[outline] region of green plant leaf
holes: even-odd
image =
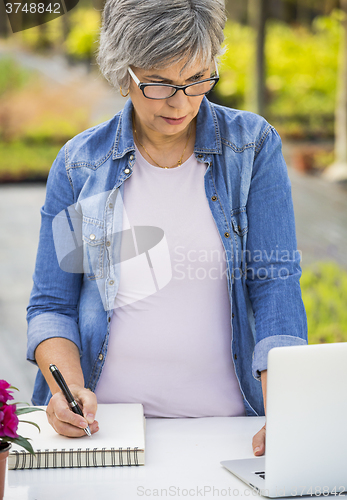
[[[10,438],[6,437],[6,441],[15,443],[16,444],[22,447],[27,450],[30,454],[35,455],[35,453],[31,445],[28,440],[29,439],[31,438],[24,438],[23,436],[19,436],[16,438]]]
[[[13,386],[10,386],[9,390],[10,389],[11,390],[15,390],[19,391],[19,389]]]
[[[30,424],[36,427],[39,431],[40,433],[40,428],[38,424],[34,422],[24,420],[20,420],[21,423],[25,423]]]
[[[37,411],[45,411],[44,409],[40,408],[33,407],[30,407],[26,408],[17,408],[16,413],[18,415],[20,415]]]

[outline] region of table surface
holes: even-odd
[[[100,500],[113,498],[128,500],[143,498],[156,498],[195,497],[199,498],[240,497],[254,496],[254,492],[220,465],[221,460],[253,457],[251,442],[253,436],[264,424],[264,417],[212,417],[208,418],[160,419],[152,418],[146,420],[146,466],[64,469],[14,470],[7,472],[4,500],[59,500],[79,497],[84,500]]]

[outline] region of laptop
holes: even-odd
[[[333,495],[337,498],[347,491],[347,343],[342,343],[279,347],[271,349],[268,356],[266,436],[266,456],[247,459],[221,461],[221,464],[232,473],[246,483],[260,495],[273,498],[310,495],[311,497]]]

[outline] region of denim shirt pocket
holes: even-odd
[[[103,221],[96,219],[88,218],[84,216],[82,224],[83,250],[83,262],[84,272],[88,279],[93,280],[104,278],[105,241],[105,230]]]
[[[234,266],[242,270],[242,274],[244,275],[246,270],[245,267],[245,257],[246,247],[248,228],[248,219],[246,210],[246,206],[242,207],[231,210],[231,222],[234,235],[235,249],[235,263],[238,264]]]

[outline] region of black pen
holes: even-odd
[[[83,417],[84,417],[83,413],[77,402],[75,400],[64,379],[61,373],[58,369],[54,364],[50,364],[49,368],[56,382],[61,390],[67,401],[71,409],[74,413],[78,414]],[[84,430],[87,435],[91,438],[91,432],[88,424],[88,426]]]

